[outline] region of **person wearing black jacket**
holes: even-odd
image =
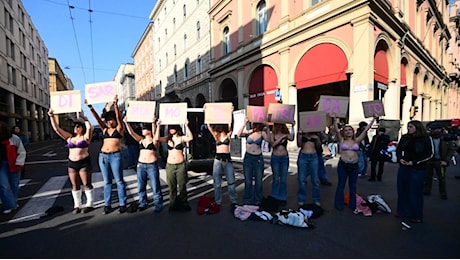
[[[423,193],[427,162],[432,158],[434,153],[433,142],[430,136],[427,135],[425,128],[421,122],[416,120],[412,120],[407,123],[408,132],[401,137],[396,151],[399,167],[397,177],[397,191],[398,193],[396,217],[410,218],[410,222],[419,223],[423,222],[423,205],[424,197]]]
[[[386,149],[390,141],[390,137],[384,133],[386,130],[383,126],[377,129],[377,134],[373,136],[370,146],[370,150],[371,172],[371,178],[367,181],[375,181],[377,176],[377,181],[382,181],[382,177],[384,168],[384,164],[387,159],[386,155],[381,154],[382,149]],[[378,163],[378,170],[376,175],[376,169]]]

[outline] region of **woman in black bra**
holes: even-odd
[[[154,202],[154,212],[160,212],[163,207],[163,199],[159,175],[159,170],[156,153],[158,145],[158,141],[154,141],[153,136],[155,132],[156,117],[154,116],[151,124],[143,123],[142,130],[142,135],[138,135],[131,126],[126,116],[124,120],[128,132],[139,144],[139,154],[137,166],[137,177],[139,200],[139,205],[138,210],[142,211],[148,208],[148,203],[146,187],[147,185],[147,179],[150,178]]]
[[[168,136],[160,137],[160,130],[161,120],[158,119],[154,140],[158,142],[166,143],[168,148],[168,153],[166,167],[167,180],[170,191],[169,192],[170,204],[169,211],[190,211],[191,209],[188,203],[188,198],[186,186],[188,179],[187,170],[183,150],[185,147],[185,143],[193,140],[193,136],[188,125],[188,120],[185,121],[186,133],[184,136],[179,125],[168,125]],[[179,186],[179,195],[176,194]]]
[[[273,131],[269,135],[269,141],[272,148],[273,148],[271,158],[271,166],[273,175],[272,178],[272,197],[278,200],[285,205],[287,201],[287,176],[289,168],[289,157],[287,147],[288,141],[294,141],[294,132],[295,120],[291,124],[291,131],[288,130],[286,124],[282,123],[274,123],[273,127]]]
[[[235,187],[235,177],[233,165],[231,161],[230,150],[230,141],[232,133],[230,129],[230,125],[223,124],[209,125],[208,123],[208,128],[216,141],[216,155],[213,166],[213,177],[214,195],[216,203],[220,206],[222,203],[222,194],[221,190],[222,174],[223,172],[225,174],[231,203],[234,207],[238,203],[238,199]]]
[[[89,213],[93,208],[93,188],[91,179],[92,177],[92,168],[91,161],[89,156],[88,147],[92,137],[92,127],[87,117],[80,115],[80,117],[84,123],[80,121],[75,121],[74,124],[73,133],[67,132],[60,127],[56,121],[52,108],[50,108],[48,112],[53,130],[63,139],[67,141],[67,145],[69,149],[68,162],[68,173],[72,186],[72,195],[74,203],[74,208],[73,213],[76,214],[82,210],[82,194],[81,185],[83,184],[85,190],[86,204],[83,208],[83,213]]]
[[[102,120],[92,106],[93,105],[88,104],[89,109],[97,121],[103,132],[103,145],[102,145],[98,160],[100,169],[104,180],[104,204],[103,215],[112,212],[112,179],[115,178],[118,193],[119,205],[119,213],[125,213],[127,210],[127,205],[126,184],[123,177],[123,157],[121,153],[121,145],[124,132],[123,129],[123,124],[120,111],[118,105],[118,99],[116,95],[113,102],[114,111],[108,111],[102,116],[105,118],[105,122]]]
[[[244,125],[240,129],[238,133],[238,137],[246,136],[246,150],[243,162],[243,172],[245,180],[245,184],[243,200],[243,205],[249,205],[254,204],[260,206],[263,198],[263,187],[264,163],[264,159],[261,147],[263,139],[268,141],[267,128],[264,123],[252,123],[252,128],[248,130],[244,128],[249,121],[248,117],[245,117]],[[252,184],[254,179],[254,185]]]

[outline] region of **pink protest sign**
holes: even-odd
[[[299,115],[299,129],[300,129],[304,132],[311,132],[324,131],[326,126],[328,122],[327,118],[327,113],[324,111],[312,111],[310,112],[300,112]]]
[[[262,106],[256,106],[248,105],[247,108],[247,116],[249,121],[255,123],[267,122],[267,108]]]
[[[187,103],[183,102],[184,103],[160,103],[159,112],[159,119],[161,120],[161,124],[163,125],[180,124],[184,124],[186,120],[187,116]]]
[[[154,115],[155,113],[156,106],[156,102],[154,101],[129,101],[127,105],[127,113],[126,115],[128,122],[142,122],[151,123]]]
[[[320,98],[319,102],[318,111],[324,111],[330,114],[335,114],[337,118],[338,117],[345,118],[348,111],[348,109],[349,97],[337,96],[331,96],[321,95]]]
[[[372,117],[376,114],[379,116],[383,116],[385,115],[384,108],[383,104],[381,100],[374,100],[372,101],[362,102],[364,114],[365,118]]]
[[[60,91],[50,92],[50,106],[54,111],[55,114],[68,113],[77,112],[81,112],[81,95],[79,90],[72,90],[70,91]]]
[[[231,103],[206,103],[204,106],[204,111],[205,117],[204,122],[207,124],[229,124],[232,122],[232,118],[233,104]]]
[[[117,93],[116,89],[116,85],[114,81],[109,81],[111,82],[106,82],[87,84],[85,86],[85,98],[89,104],[104,103],[113,101],[115,96]]]
[[[267,114],[272,116],[267,116],[270,118],[268,118],[270,122],[279,123],[292,123],[294,119],[295,109],[295,105],[291,105],[275,103],[270,103],[268,107],[268,112]]]

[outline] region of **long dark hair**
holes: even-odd
[[[214,124],[213,123],[212,128],[214,131],[214,136],[216,140],[218,140],[222,134],[227,135],[230,131],[228,124]]]
[[[5,122],[1,121],[0,122],[0,141],[3,141],[8,139],[11,138],[12,134],[9,127],[8,126]]]
[[[173,138],[173,136],[170,132],[170,129],[175,129],[177,133],[179,136],[183,136],[182,127],[181,129],[180,125],[168,125],[168,135],[167,139],[168,141],[172,141],[173,143],[174,144],[175,144],[172,138]]]
[[[410,124],[414,126],[416,130],[415,131],[412,135],[414,137],[423,137],[428,135],[426,130],[422,123],[420,121],[416,120],[412,120],[407,123],[408,125]]]

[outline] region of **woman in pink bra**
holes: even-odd
[[[63,139],[67,141],[67,145],[69,149],[68,162],[68,173],[72,186],[72,195],[74,202],[74,208],[73,213],[75,214],[80,213],[83,209],[83,213],[90,212],[93,208],[93,188],[91,180],[92,174],[92,167],[91,160],[89,156],[88,147],[92,137],[92,127],[87,117],[80,115],[80,117],[84,123],[78,120],[74,122],[73,134],[62,129],[58,124],[54,116],[53,110],[51,107],[48,112],[53,130]],[[86,204],[82,210],[82,192],[81,187],[82,183],[85,188]]]
[[[349,125],[345,125],[340,134],[338,131],[337,121],[334,115],[329,115],[332,117],[334,126],[333,128],[336,132],[338,138],[340,159],[337,167],[338,177],[338,182],[335,197],[335,208],[339,210],[343,210],[344,204],[344,189],[348,178],[350,199],[349,206],[352,210],[356,210],[356,190],[358,175],[358,159],[359,144],[366,135],[368,131],[372,126],[377,117],[376,114],[363,131],[362,134],[357,137],[355,135],[353,127]]]

